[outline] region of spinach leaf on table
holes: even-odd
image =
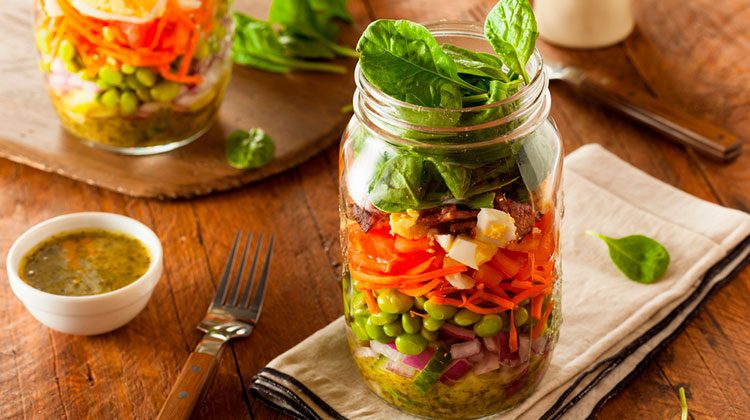
[[[667,269],[670,262],[670,256],[665,247],[653,239],[642,235],[633,235],[620,238],[613,238],[588,230],[589,235],[602,239],[607,245],[609,249],[609,254],[616,267],[631,280],[641,283],[650,284],[661,278]]]
[[[238,130],[229,135],[225,149],[227,161],[232,166],[239,169],[249,169],[258,168],[267,164],[273,159],[275,148],[273,140],[261,128],[254,128],[249,131]]]
[[[239,64],[277,73],[287,73],[293,70],[308,70],[344,74],[347,68],[338,65],[300,60],[288,56],[270,22],[259,21],[236,11],[233,15],[237,27],[232,46],[232,59]]]
[[[369,25],[360,38],[357,49],[360,53],[360,65],[367,80],[385,93],[397,99],[417,105],[435,108],[457,109],[462,107],[462,87],[477,93],[485,93],[481,90],[462,80],[458,75],[456,65],[453,61],[442,49],[430,32],[424,26],[404,20],[377,20]]]
[[[357,57],[356,51],[336,44],[332,39],[336,37],[337,29],[335,23],[316,14],[308,0],[276,0],[272,2],[269,12],[269,21],[283,25],[288,33],[293,36],[297,36],[313,40],[319,43],[321,47],[327,48],[336,55],[352,57]]]
[[[485,35],[502,62],[512,71],[521,75],[526,83],[530,82],[526,67],[526,63],[533,53],[536,39],[538,35],[537,26],[532,7],[527,0],[502,0],[488,13],[485,23]]]

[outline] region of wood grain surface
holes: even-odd
[[[267,362],[339,316],[341,308],[337,202],[337,150],[333,146],[295,169],[245,188],[192,200],[162,201],[132,198],[6,161],[0,161],[0,249],[5,253],[17,235],[33,224],[58,214],[87,210],[113,211],[137,218],[153,228],[164,242],[165,274],[146,309],[124,328],[103,336],[84,338],[55,333],[40,326],[13,296],[4,274],[0,287],[0,418],[154,418],[200,334],[194,327],[204,314],[237,228],[276,233],[278,250],[262,319],[251,338],[234,342],[225,354],[206,400],[198,407],[197,417],[214,419],[280,418],[254,401],[244,392],[253,375]],[[645,90],[686,111],[718,123],[743,138],[750,136],[750,12],[746,0],[636,1],[637,29],[622,45],[593,51],[568,51],[541,45],[544,54]],[[679,419],[678,387],[685,386],[693,419],[743,419],[750,413],[750,391],[746,385],[750,370],[750,319],[747,308],[750,297],[750,271],[746,271],[720,291],[646,370],[595,416],[601,419]],[[575,94],[565,86],[552,83],[553,111],[568,152],[595,141],[649,174],[701,198],[746,211],[750,210],[750,156],[747,152],[729,165],[715,164]],[[374,18],[401,17],[421,21],[467,17],[469,7],[488,9],[494,0],[466,0],[459,5],[448,0],[349,0],[360,28]]]
[[[4,28],[0,43],[0,128],[0,156],[23,164],[133,196],[166,198],[187,197],[225,190],[265,178],[295,166],[335,143],[350,115],[340,111],[342,106],[350,104],[354,87],[352,74],[355,60],[335,60],[349,69],[348,74],[340,75],[309,72],[297,72],[281,75],[236,66],[216,122],[206,134],[191,144],[173,152],[146,157],[130,157],[90,148],[63,130],[46,93],[33,46],[32,9],[30,0],[8,0],[0,13],[0,27]],[[276,142],[275,159],[268,165],[256,170],[241,171],[228,166],[224,153],[224,142],[231,131],[261,126]],[[265,17],[270,0],[237,0],[234,8],[259,17]],[[341,42],[347,45],[354,45],[358,36],[351,26],[342,29]]]

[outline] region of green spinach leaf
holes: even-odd
[[[322,46],[327,48],[337,55],[352,57],[358,57],[356,51],[336,44],[331,38],[332,35],[335,39],[335,33],[337,29],[334,23],[326,19],[321,19],[314,11],[308,0],[276,0],[272,2],[269,12],[269,21],[283,25],[286,31],[297,36],[304,37],[319,42]]]
[[[458,73],[471,75],[508,82],[510,81],[510,76],[502,71],[503,63],[498,57],[490,54],[472,51],[450,44],[443,44],[442,48],[449,57],[451,57],[456,64]]]
[[[232,133],[228,138],[225,149],[227,161],[232,166],[239,169],[249,169],[258,168],[267,164],[273,159],[275,148],[273,140],[260,128],[254,128],[249,131],[239,130]]]
[[[390,96],[403,101],[426,107],[456,109],[462,107],[462,87],[477,93],[485,93],[481,90],[464,81],[458,76],[456,65],[442,49],[429,31],[424,26],[404,20],[377,20],[369,25],[360,38],[357,49],[360,53],[360,66],[368,81]]]
[[[537,26],[532,7],[527,0],[501,0],[489,13],[485,22],[485,35],[502,62],[512,71],[521,75],[526,83],[530,82],[526,67],[526,63],[533,53],[536,39],[538,35]]]
[[[607,245],[609,249],[609,254],[616,267],[630,279],[640,283],[652,283],[659,279],[666,271],[670,262],[670,256],[665,247],[653,239],[642,235],[633,235],[616,239],[588,230],[589,235],[602,239]]]
[[[339,19],[347,23],[352,23],[353,20],[346,6],[347,0],[310,0],[310,4],[312,8],[317,14],[325,17],[326,19],[335,18]]]
[[[336,73],[342,74],[346,72],[346,68],[338,65],[300,60],[288,56],[275,31],[270,23],[257,20],[237,12],[236,11],[233,15],[237,27],[232,46],[232,56],[235,62],[241,65],[258,68],[262,70],[279,73],[287,73],[294,70],[306,70]]]
[[[425,169],[423,157],[409,153],[400,153],[392,156],[384,162],[371,182],[368,194],[370,199],[378,209],[388,212],[402,212],[408,209],[416,209],[421,207],[424,194],[423,185],[423,177]]]

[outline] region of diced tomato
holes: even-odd
[[[483,264],[479,266],[479,269],[474,273],[473,278],[477,281],[485,284],[485,287],[493,288],[499,284],[506,276],[501,272],[493,267],[489,264]]]
[[[415,240],[409,239],[399,236],[397,236],[395,240],[395,250],[398,252],[403,253],[422,252],[432,248],[431,240],[426,237],[419,239]]]
[[[498,250],[489,263],[504,274],[508,278],[515,276],[518,272],[526,263],[528,257],[523,253],[502,250]]]
[[[157,26],[156,21],[142,24],[135,24],[124,22],[119,22],[119,27],[126,39],[129,45],[134,48],[144,48],[149,47],[156,34]]]

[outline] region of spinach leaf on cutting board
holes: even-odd
[[[640,283],[652,283],[661,278],[667,269],[670,262],[670,256],[665,247],[653,239],[642,235],[632,235],[620,238],[612,238],[589,230],[587,234],[602,239],[607,245],[609,249],[609,254],[616,267],[630,279]]]

